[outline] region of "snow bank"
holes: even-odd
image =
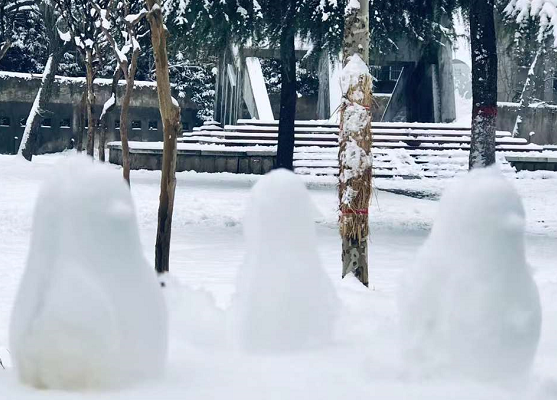
[[[74,156],[58,166],[43,186],[38,198],[34,216],[33,229],[27,264],[14,305],[10,330],[10,348],[16,369],[22,382],[40,388],[79,390],[118,386],[156,375],[163,369],[166,359],[167,323],[164,300],[154,272],[143,255],[130,191],[120,176],[108,167],[94,164],[86,157]]]
[[[275,170],[260,179],[253,188],[244,223],[244,232],[248,248],[245,262],[238,274],[235,310],[237,340],[244,349],[256,351],[270,351],[291,350],[318,346],[330,340],[336,312],[337,298],[331,281],[322,268],[319,260],[314,222],[316,210],[302,181],[291,172],[284,170]]]
[[[510,379],[526,374],[535,355],[540,333],[541,318],[538,291],[525,258],[524,231],[525,214],[521,200],[513,186],[494,168],[473,171],[457,181],[442,197],[438,216],[431,233],[414,266],[405,272],[400,297],[400,312],[404,351],[412,366],[433,373],[464,375],[482,379]]]

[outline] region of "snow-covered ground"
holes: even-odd
[[[164,378],[116,392],[78,394],[30,389],[19,384],[9,367],[8,340],[9,317],[29,248],[33,211],[41,182],[52,173],[53,164],[69,153],[38,157],[30,164],[10,156],[0,156],[0,357],[9,369],[0,371],[0,399],[259,399],[509,399],[557,399],[557,213],[554,206],[557,195],[557,173],[521,173],[514,182],[523,199],[526,212],[526,252],[539,288],[543,317],[541,337],[531,379],[509,387],[454,378],[416,377],[406,372],[401,360],[396,296],[401,276],[414,261],[431,228],[438,206],[437,198],[449,182],[441,180],[378,180],[375,187],[431,197],[420,199],[380,190],[375,192],[371,213],[370,291],[352,279],[340,280],[340,245],[336,224],[337,195],[333,184],[321,181],[308,181],[311,197],[321,212],[317,224],[317,239],[322,265],[332,280],[341,301],[341,312],[332,343],[322,348],[276,354],[248,355],[227,342],[228,319],[225,311],[232,301],[237,270],[243,261],[245,248],[242,230],[242,218],[251,187],[258,178],[253,176],[183,173],[178,174],[171,257],[171,280],[167,293],[171,321],[169,364]],[[132,195],[136,206],[143,249],[148,260],[153,261],[160,172],[132,171]],[[211,296],[219,308],[213,308]],[[114,167],[114,174],[121,174],[120,170]]]

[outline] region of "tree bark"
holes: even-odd
[[[99,159],[100,161],[105,162],[105,155],[106,135],[108,128],[106,120],[108,115],[114,108],[116,104],[117,92],[118,83],[121,76],[122,72],[118,65],[115,69],[113,76],[111,88],[111,98],[114,98],[113,104],[108,107],[103,107],[103,111],[99,119],[100,132],[98,145]]]
[[[9,49],[10,48],[12,43],[9,39],[2,43],[0,43],[0,62],[6,54]]]
[[[121,107],[120,120],[120,135],[122,147],[122,154],[123,176],[129,186],[130,184],[130,166],[129,145],[128,141],[129,133],[129,107],[133,90],[133,77],[130,84],[130,80],[127,80],[126,88],[125,93],[122,99]]]
[[[342,241],[342,278],[352,272],[364,286],[369,286],[368,269],[368,240],[369,228],[368,211],[371,194],[371,180],[372,176],[371,159],[371,151],[372,137],[371,128],[372,78],[368,70],[369,46],[369,0],[360,0],[360,8],[353,8],[347,11],[345,18],[345,29],[343,55],[344,68],[342,74],[343,99],[340,111],[339,160],[339,195],[340,213],[339,222]],[[359,72],[355,82],[355,71]]]
[[[281,87],[280,110],[278,136],[277,159],[277,168],[285,168],[293,171],[293,159],[295,135],[295,122],[297,97],[296,88],[296,66],[295,43],[295,30],[294,23],[296,4],[296,0],[283,0],[283,16],[285,24],[281,33],[280,44],[281,72]]]
[[[472,54],[472,81],[473,101],[471,139],[469,162],[469,169],[486,167],[495,163],[496,159],[496,140],[497,98],[497,59],[496,38],[494,20],[494,0],[471,0],[469,13],[470,17],[471,50]]]
[[[77,130],[76,137],[76,149],[79,154],[83,151],[83,143],[85,127],[85,117],[87,105],[87,87],[83,92],[81,100],[79,106],[79,117]]]
[[[160,0],[145,0],[149,11],[147,15],[151,30],[151,36],[156,68],[157,89],[164,136],[162,172],[158,216],[158,225],[155,252],[155,267],[157,272],[161,274],[169,271],[169,259],[172,221],[176,180],[175,176],[176,164],[177,137],[181,131],[180,109],[178,103],[172,98],[170,85],[168,59],[166,45],[168,33],[163,21],[162,11],[160,5]]]
[[[96,123],[95,118],[94,120],[93,106],[95,102],[95,98],[93,84],[94,76],[93,65],[93,57],[91,49],[86,49],[86,79],[87,101],[86,99],[87,113],[88,124],[87,133],[87,154],[92,157],[94,157],[94,142]]]
[[[45,110],[46,106],[49,102],[52,92],[52,88],[58,66],[64,51],[57,50],[49,55],[42,78],[41,85],[37,93],[29,115],[27,119],[24,131],[18,152],[19,155],[23,156],[26,160],[31,161],[34,154],[37,140],[38,132],[41,122],[41,112]]]

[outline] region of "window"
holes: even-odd
[[[402,72],[402,67],[400,66],[391,66],[389,72],[389,80],[393,81],[397,81],[399,79],[400,75]]]
[[[158,130],[158,121],[149,121],[149,130]]]
[[[182,129],[184,132],[188,132],[189,130],[189,123],[185,121],[182,121]]]
[[[41,123],[41,127],[50,128],[52,127],[52,122],[51,118],[44,118]]]
[[[69,118],[65,118],[67,119],[62,119],[60,122],[60,128],[69,128],[71,127],[71,123]]]
[[[20,127],[25,127],[26,125],[27,117],[21,117],[19,123],[20,121]]]
[[[116,129],[120,129],[120,120],[115,120],[114,123],[114,128]]]
[[[9,117],[1,116],[0,117],[0,126],[7,127],[9,127],[11,122]]]
[[[141,130],[141,121],[139,120],[136,120],[132,121],[132,130]]]

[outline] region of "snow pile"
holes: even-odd
[[[40,192],[35,211],[30,249],[26,267],[13,310],[10,331],[10,349],[17,372],[24,383],[40,388],[65,389],[99,389],[132,383],[154,375],[163,370],[166,361],[167,323],[164,299],[153,270],[143,255],[130,191],[120,176],[108,167],[95,165],[85,157],[77,156],[70,158],[55,169]]]
[[[423,248],[413,268],[404,272],[404,278],[400,296],[400,315],[404,349],[409,361],[419,370],[435,373],[463,375],[481,379],[510,379],[527,374],[537,348],[541,321],[539,295],[525,257],[524,230],[524,209],[520,198],[511,183],[507,182],[495,167],[474,171],[461,178],[443,195],[438,215],[430,236]]]
[[[275,170],[260,179],[253,189],[244,222],[244,232],[248,250],[245,261],[238,274],[237,283],[237,296],[235,306],[235,331],[241,348],[253,351],[275,351],[300,349],[322,345],[331,339],[336,312],[337,298],[331,281],[322,268],[319,260],[314,222],[316,211],[308,192],[300,178],[287,170]]]

